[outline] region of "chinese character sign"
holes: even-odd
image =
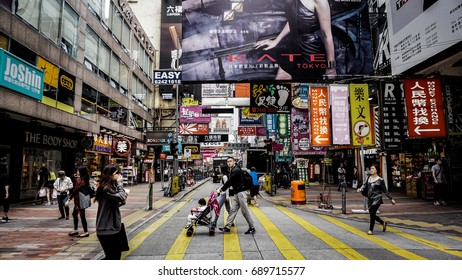
[[[446,137],[446,129],[444,113],[440,80],[436,79],[413,79],[404,81],[404,87],[406,102],[407,116],[409,137],[413,138]]]
[[[310,87],[310,97],[311,127],[312,137],[311,141],[313,146],[329,146],[331,141],[330,137],[330,124],[329,101],[328,87]]]
[[[332,145],[350,145],[350,136],[349,113],[349,103],[348,99],[349,95],[348,90],[348,85],[330,85],[329,90],[330,94],[332,117],[331,115],[332,125]]]
[[[251,113],[264,113],[273,114],[286,113],[290,113],[290,108],[291,104],[290,100],[291,92],[291,84],[281,84],[259,83],[251,83],[250,110]]]
[[[367,84],[349,84],[350,98],[350,105],[351,119],[352,135],[353,139],[352,144],[356,146],[363,144],[366,145],[372,145],[372,136],[371,132],[372,128],[371,116],[370,112],[368,86]]]

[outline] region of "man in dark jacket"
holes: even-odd
[[[232,157],[228,157],[227,162],[230,171],[230,175],[228,180],[221,188],[217,190],[218,194],[230,188],[230,196],[233,192],[231,211],[228,217],[225,227],[219,229],[225,233],[230,233],[230,228],[234,221],[238,211],[239,207],[250,228],[244,234],[253,234],[256,232],[254,227],[254,223],[249,210],[247,203],[247,197],[244,188],[243,176],[242,171],[240,167],[236,165],[235,159]]]

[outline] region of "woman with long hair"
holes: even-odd
[[[69,200],[65,203],[68,205],[70,200],[74,199],[74,207],[72,213],[73,218],[74,230],[69,233],[70,236],[87,237],[89,236],[87,223],[85,211],[90,205],[81,200],[80,192],[85,196],[89,195],[91,196],[93,195],[93,191],[90,186],[90,178],[89,173],[87,168],[82,166],[77,170],[76,175],[77,178],[75,186],[71,194]],[[79,214],[84,232],[79,235],[78,230],[78,218]]]
[[[367,189],[368,208],[370,217],[370,222],[369,231],[366,233],[369,235],[373,235],[374,226],[376,221],[382,225],[382,230],[386,231],[387,226],[387,222],[382,220],[378,215],[377,217],[377,211],[382,203],[383,205],[382,194],[385,194],[390,200],[392,205],[395,205],[396,202],[388,191],[385,185],[384,179],[378,175],[378,166],[373,164],[370,168],[370,175],[363,186],[356,191],[361,193],[366,187]]]
[[[102,176],[99,184],[97,188],[95,200],[98,202],[98,207],[96,219],[96,234],[105,253],[105,260],[118,260],[121,258],[121,254],[125,249],[121,241],[122,221],[119,206],[124,205],[129,192],[123,189],[123,178],[120,170],[117,165],[107,165],[103,170]]]

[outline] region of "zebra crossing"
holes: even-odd
[[[198,193],[191,192],[158,219],[152,222],[145,228],[130,237],[130,251],[124,252],[122,259],[140,259],[151,258],[169,260],[204,259],[233,260],[364,260],[370,259],[405,260],[445,259],[456,260],[462,259],[462,237],[433,232],[422,231],[389,225],[386,232],[382,232],[381,227],[377,227],[375,235],[366,235],[368,223],[360,221],[335,217],[325,214],[313,213],[277,205],[266,202],[260,203],[260,208],[250,206],[257,231],[255,235],[244,235],[247,225],[241,214],[237,215],[236,224],[228,235],[218,232],[213,236],[208,236],[208,229],[202,225],[196,228],[193,236],[187,238],[185,227],[187,214],[197,200]],[[228,214],[223,210],[219,222],[223,224]]]

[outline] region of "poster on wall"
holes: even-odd
[[[389,32],[391,55],[391,60],[392,74],[397,75],[402,73],[421,62],[461,41],[462,39],[462,0],[399,0],[393,5],[388,5],[388,11],[387,16],[389,27]]]
[[[369,27],[368,8],[367,0],[342,0],[330,1],[324,13],[330,15],[330,24],[321,25],[318,19],[321,15],[312,12],[299,0],[278,1],[258,0],[235,0],[231,1],[215,0],[183,0],[183,16],[182,61],[184,81],[232,81],[255,80],[285,80],[300,81],[325,79],[329,71],[335,68],[337,75],[354,74],[373,74],[372,62],[373,58],[371,38]],[[284,34],[281,40],[275,40],[279,34]],[[324,40],[321,34],[327,34]]]

